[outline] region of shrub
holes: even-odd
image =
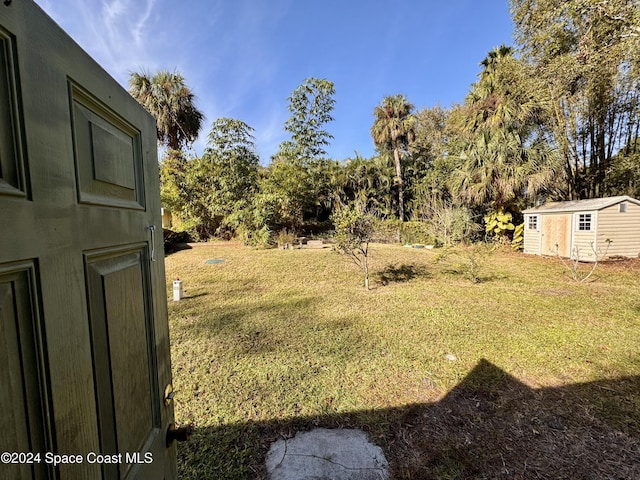
[[[285,229],[281,229],[275,237],[275,240],[278,246],[278,247],[282,247],[293,246],[295,240],[295,236],[293,232],[290,232]]]
[[[511,244],[513,249],[521,252],[524,248],[524,222],[515,227],[513,238]]]
[[[177,232],[169,229],[163,229],[164,249],[165,252],[170,252],[174,250],[177,244],[192,242],[192,238],[190,234],[186,231],[181,231]]]
[[[479,227],[475,221],[470,210],[463,207],[454,206],[451,202],[435,197],[434,197],[421,208],[418,218],[423,221],[427,234],[433,239],[433,243],[445,247],[462,242],[467,242],[471,240],[478,231]]]
[[[461,275],[474,284],[479,283],[483,280],[483,274],[487,266],[490,262],[492,255],[495,250],[496,246],[482,242],[465,247],[457,247],[444,249],[438,258],[438,262],[446,264],[451,272]]]
[[[265,225],[258,229],[250,229],[243,225],[241,225],[236,231],[236,235],[245,245],[260,248],[269,248],[272,244],[272,231]]]
[[[401,229],[401,242],[407,244],[437,244],[436,240],[434,237],[432,227],[427,222],[419,221],[407,221],[402,224]]]
[[[497,210],[492,210],[484,216],[486,234],[491,235],[499,242],[505,243],[509,239],[510,232],[513,232],[516,228],[513,223],[513,217],[511,213],[502,209]]]
[[[373,224],[372,241],[380,243],[395,243],[401,241],[401,229],[402,223],[400,220],[390,219],[376,219]]]

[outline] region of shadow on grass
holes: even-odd
[[[471,284],[478,284],[507,279],[508,277],[503,275],[489,274],[479,274],[470,270],[467,266],[463,265],[461,266],[448,268],[442,270],[442,273],[463,279],[467,281]]]
[[[186,301],[200,297],[206,296],[210,294],[208,293],[204,292],[206,293],[189,294],[184,296],[181,300]]]
[[[417,277],[425,277],[429,276],[429,271],[425,266],[419,265],[403,264],[398,266],[394,265],[389,265],[375,274],[379,282],[384,286],[385,286],[391,283],[401,283],[410,281]]]
[[[349,333],[350,322],[344,321],[317,324],[315,320],[316,307],[321,301],[321,297],[293,294],[266,301],[258,297],[237,304],[211,303],[188,323],[181,326],[185,333],[194,338],[205,340],[209,338],[214,339],[228,351],[235,351],[238,355],[263,353],[282,349],[290,339],[293,328],[283,328],[282,324],[266,322],[264,319],[279,317],[298,324],[295,329],[303,331],[313,330],[316,335],[327,329],[335,342],[339,342],[341,338],[348,336],[351,350],[357,345],[357,338]],[[209,295],[209,293],[198,293],[189,298],[194,298],[201,295]],[[189,305],[187,300],[184,305]]]
[[[183,250],[187,250],[192,249],[192,246],[191,246],[186,243],[165,244],[164,247],[165,258],[166,257],[176,252]]]
[[[178,445],[180,479],[265,479],[264,459],[272,442],[282,438],[290,438],[298,432],[318,427],[335,428],[360,428],[368,432],[371,440],[382,447],[389,462],[392,479],[640,479],[640,376],[630,377],[550,388],[532,389],[483,359],[460,383],[438,402],[409,405],[395,408],[339,413],[326,406],[326,412],[318,416],[280,419],[196,428],[190,442]]]
[[[319,297],[292,295],[291,296],[267,301],[259,299],[252,299],[248,302],[232,305],[227,304],[211,305],[206,308],[206,313],[201,314],[199,322],[192,323],[188,330],[196,336],[203,334],[207,335],[234,334],[242,331],[242,327],[250,323],[247,319],[258,318],[267,318],[271,315],[279,315],[293,322],[300,320],[300,312],[303,312],[304,318],[313,318],[315,307],[320,301]],[[203,295],[209,295],[207,292],[184,298],[193,298]]]

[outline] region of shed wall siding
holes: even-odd
[[[524,253],[531,254],[540,254],[541,241],[540,234],[540,216],[538,215],[538,230],[528,230],[528,217],[535,215],[525,215],[525,227],[523,232],[524,246]]]
[[[619,204],[606,208],[600,211],[598,217],[598,226],[597,235],[599,251],[603,254],[606,249],[606,239],[613,240],[607,251],[607,256],[615,256],[636,257],[640,256],[640,206],[627,201],[627,211],[623,213],[619,212]]]
[[[596,215],[594,215],[594,230],[590,231],[577,231],[575,226],[573,232],[573,239],[571,251],[571,258],[576,258],[576,254],[581,261],[595,261],[596,257],[594,252],[594,248],[598,248],[599,246],[596,242],[596,233],[595,228],[597,228],[597,222],[595,221]]]

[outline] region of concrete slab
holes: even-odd
[[[266,457],[266,467],[270,480],[388,480],[388,463],[381,448],[369,442],[367,433],[356,429],[317,429],[307,432],[299,432],[293,439],[274,441]]]

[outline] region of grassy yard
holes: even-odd
[[[481,479],[573,479],[640,478],[640,262],[634,261],[600,265],[591,283],[574,283],[557,260],[499,251],[482,257],[476,284],[467,279],[469,250],[461,250],[446,261],[438,261],[439,252],[384,245],[373,246],[371,291],[363,289],[361,274],[352,263],[329,250],[255,250],[239,246],[214,244],[173,253],[166,258],[167,280],[177,423],[191,423],[197,428],[189,443],[179,445],[179,466],[182,479],[242,479],[265,478],[263,463],[270,442],[318,426],[363,428],[385,452],[394,478]],[[180,302],[171,302],[171,280],[182,278],[187,298]],[[205,264],[206,259],[224,259],[223,263]]]

